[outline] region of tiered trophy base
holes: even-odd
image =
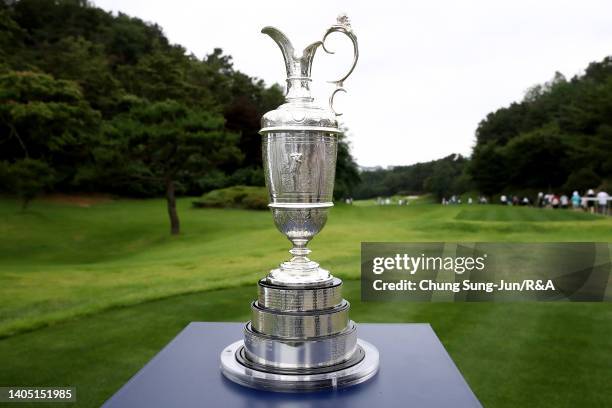
[[[229,379],[237,383],[248,387],[279,392],[309,392],[330,389],[342,388],[361,383],[366,381],[374,376],[378,370],[379,356],[376,347],[360,339],[357,342],[361,359],[356,362],[342,363],[324,368],[314,369],[302,369],[286,370],[267,367],[254,364],[244,357],[244,341],[240,340],[228,346],[221,355],[222,373]]]
[[[252,304],[252,319],[244,328],[244,339],[227,346],[221,354],[221,371],[228,379],[245,386],[279,392],[302,392],[341,388],[361,383],[373,377],[378,370],[379,358],[377,348],[357,337],[355,322],[348,319],[349,303],[341,297],[341,280],[333,278],[325,285],[294,287],[269,284],[265,279],[259,282],[259,299]]]

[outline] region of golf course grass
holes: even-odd
[[[192,209],[188,198],[178,201],[183,233],[171,238],[163,200],[123,200],[102,202],[85,207],[59,202],[35,201],[29,210],[21,213],[17,200],[1,199],[0,210],[0,385],[41,386],[71,385],[77,387],[77,403],[68,406],[99,406],[190,321],[246,321],[249,316],[248,302],[255,297],[255,281],[288,256],[289,243],[275,229],[268,211]],[[360,241],[494,241],[513,242],[612,241],[612,219],[569,211],[495,206],[446,206],[428,204],[401,206],[336,206],[322,235],[312,242],[312,258],[346,281],[344,294],[352,302],[351,317],[360,322],[430,322],[482,404],[488,407],[541,407],[612,406],[612,307],[606,303],[363,303],[359,301]]]

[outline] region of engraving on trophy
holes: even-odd
[[[296,168],[301,162],[302,164],[302,158],[303,154],[301,153],[299,153],[295,152],[297,153],[292,153],[289,155],[292,162],[295,163]]]

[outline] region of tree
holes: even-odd
[[[239,147],[245,157],[242,165],[262,171],[261,135],[259,135],[261,117],[267,112],[276,108],[285,102],[283,89],[277,85],[266,87],[264,82],[234,69],[231,56],[224,55],[222,49],[216,48],[212,53],[206,56],[204,63],[207,68],[205,77],[217,103],[222,107],[223,114],[226,119],[226,125],[228,129],[240,134]]]
[[[6,173],[22,179],[28,175],[41,175],[47,170],[54,175],[53,179],[66,187],[70,186],[79,167],[87,162],[90,147],[96,144],[99,137],[100,115],[85,101],[78,85],[72,81],[58,80],[49,75],[33,72],[20,72],[10,71],[0,76],[0,160],[5,161],[13,170]],[[22,191],[36,190],[31,183],[26,186],[24,179],[5,185],[5,190],[10,190],[9,185],[20,186],[17,190]],[[51,183],[41,181],[40,188],[49,187]],[[31,193],[27,193],[28,201],[33,197]]]
[[[507,174],[505,174],[504,181],[511,186],[520,186],[526,188],[536,188],[540,187],[557,188],[563,184],[569,174],[567,148],[563,140],[559,135],[559,129],[553,126],[543,127],[531,132],[525,133],[511,140],[503,149]]]
[[[26,209],[28,205],[35,197],[46,189],[52,186],[55,179],[53,170],[44,161],[27,158],[12,163],[6,162],[0,162],[0,178],[5,184],[7,190],[17,194],[22,201],[22,210]]]
[[[344,127],[341,134],[338,137],[338,148],[336,166],[336,173],[334,191],[334,198],[338,199],[352,197],[354,192],[355,187],[359,184],[361,180],[357,165],[350,153],[350,147],[348,141],[346,140],[348,129]]]
[[[424,186],[427,190],[431,192],[439,199],[448,195],[451,191],[454,173],[450,163],[444,162],[437,166],[431,176],[426,179]]]
[[[499,193],[504,189],[540,189],[575,188],[612,179],[612,57],[607,57],[603,61],[590,64],[584,74],[568,80],[560,73],[555,73],[553,79],[542,85],[537,85],[529,89],[522,101],[490,113],[478,126],[470,171],[479,188],[487,194]]]
[[[158,181],[163,169],[153,169],[155,161],[134,159],[133,140],[122,136],[117,128],[131,123],[136,128],[157,126],[141,119],[147,103],[165,103],[169,99],[194,116],[202,115],[217,120],[224,116],[228,147],[232,145],[234,159],[212,160],[206,171],[178,171],[174,185],[177,194],[198,195],[207,190],[239,184],[258,185],[263,183],[261,154],[260,117],[284,102],[283,89],[277,85],[271,86],[234,68],[231,56],[216,48],[201,60],[180,46],[170,43],[159,26],[121,13],[116,15],[95,7],[87,0],[21,0],[0,2],[0,160],[7,167],[27,158],[44,163],[54,172],[54,182],[46,186],[47,190],[67,192],[96,191],[128,196],[149,197],[167,195],[166,187]],[[184,126],[159,119],[166,131],[185,132]],[[338,176],[342,178],[343,160],[347,156],[340,146]],[[8,183],[1,183],[0,190],[8,191]]]
[[[494,142],[482,145],[477,145],[474,150],[470,163],[468,167],[468,171],[477,187],[485,195],[490,196],[500,191],[507,183],[508,174],[505,159],[499,147],[498,148]]]
[[[103,46],[91,42],[81,37],[74,37],[70,36],[62,38],[55,43],[42,45],[40,51],[46,56],[38,64],[39,68],[59,79],[71,80],[77,83],[82,91],[84,97],[93,108],[108,115],[114,112],[117,101],[124,92],[119,82],[112,74],[109,62],[104,53]]]
[[[147,103],[139,101],[126,113],[117,116],[108,130],[108,145],[110,149],[121,151],[114,158],[122,161],[113,165],[115,174],[162,184],[165,191],[171,234],[175,235],[180,233],[180,223],[176,207],[176,195],[182,181],[241,160],[241,154],[236,146],[237,135],[225,130],[223,117],[205,111],[192,109],[177,101],[168,100],[163,102]],[[111,163],[100,162],[99,165],[106,167]]]

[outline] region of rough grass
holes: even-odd
[[[191,320],[248,320],[248,302],[255,297],[255,281],[287,255],[288,242],[275,230],[269,212],[191,208],[189,198],[178,202],[184,234],[170,238],[163,200],[105,202],[86,208],[63,204],[34,202],[30,210],[22,214],[16,201],[0,199],[0,337],[0,385],[77,385],[79,406],[98,406]],[[347,281],[345,293],[353,305],[352,316],[359,321],[431,323],[484,406],[507,407],[525,406],[536,407],[611,406],[612,309],[609,304],[516,303],[512,304],[410,304],[360,303],[357,281]],[[340,206],[334,208],[323,234],[312,242],[313,257],[345,280],[359,278],[359,250],[361,241],[612,241],[612,219],[594,216],[550,220],[551,211],[495,206],[460,206],[414,205],[402,207],[374,207]]]

